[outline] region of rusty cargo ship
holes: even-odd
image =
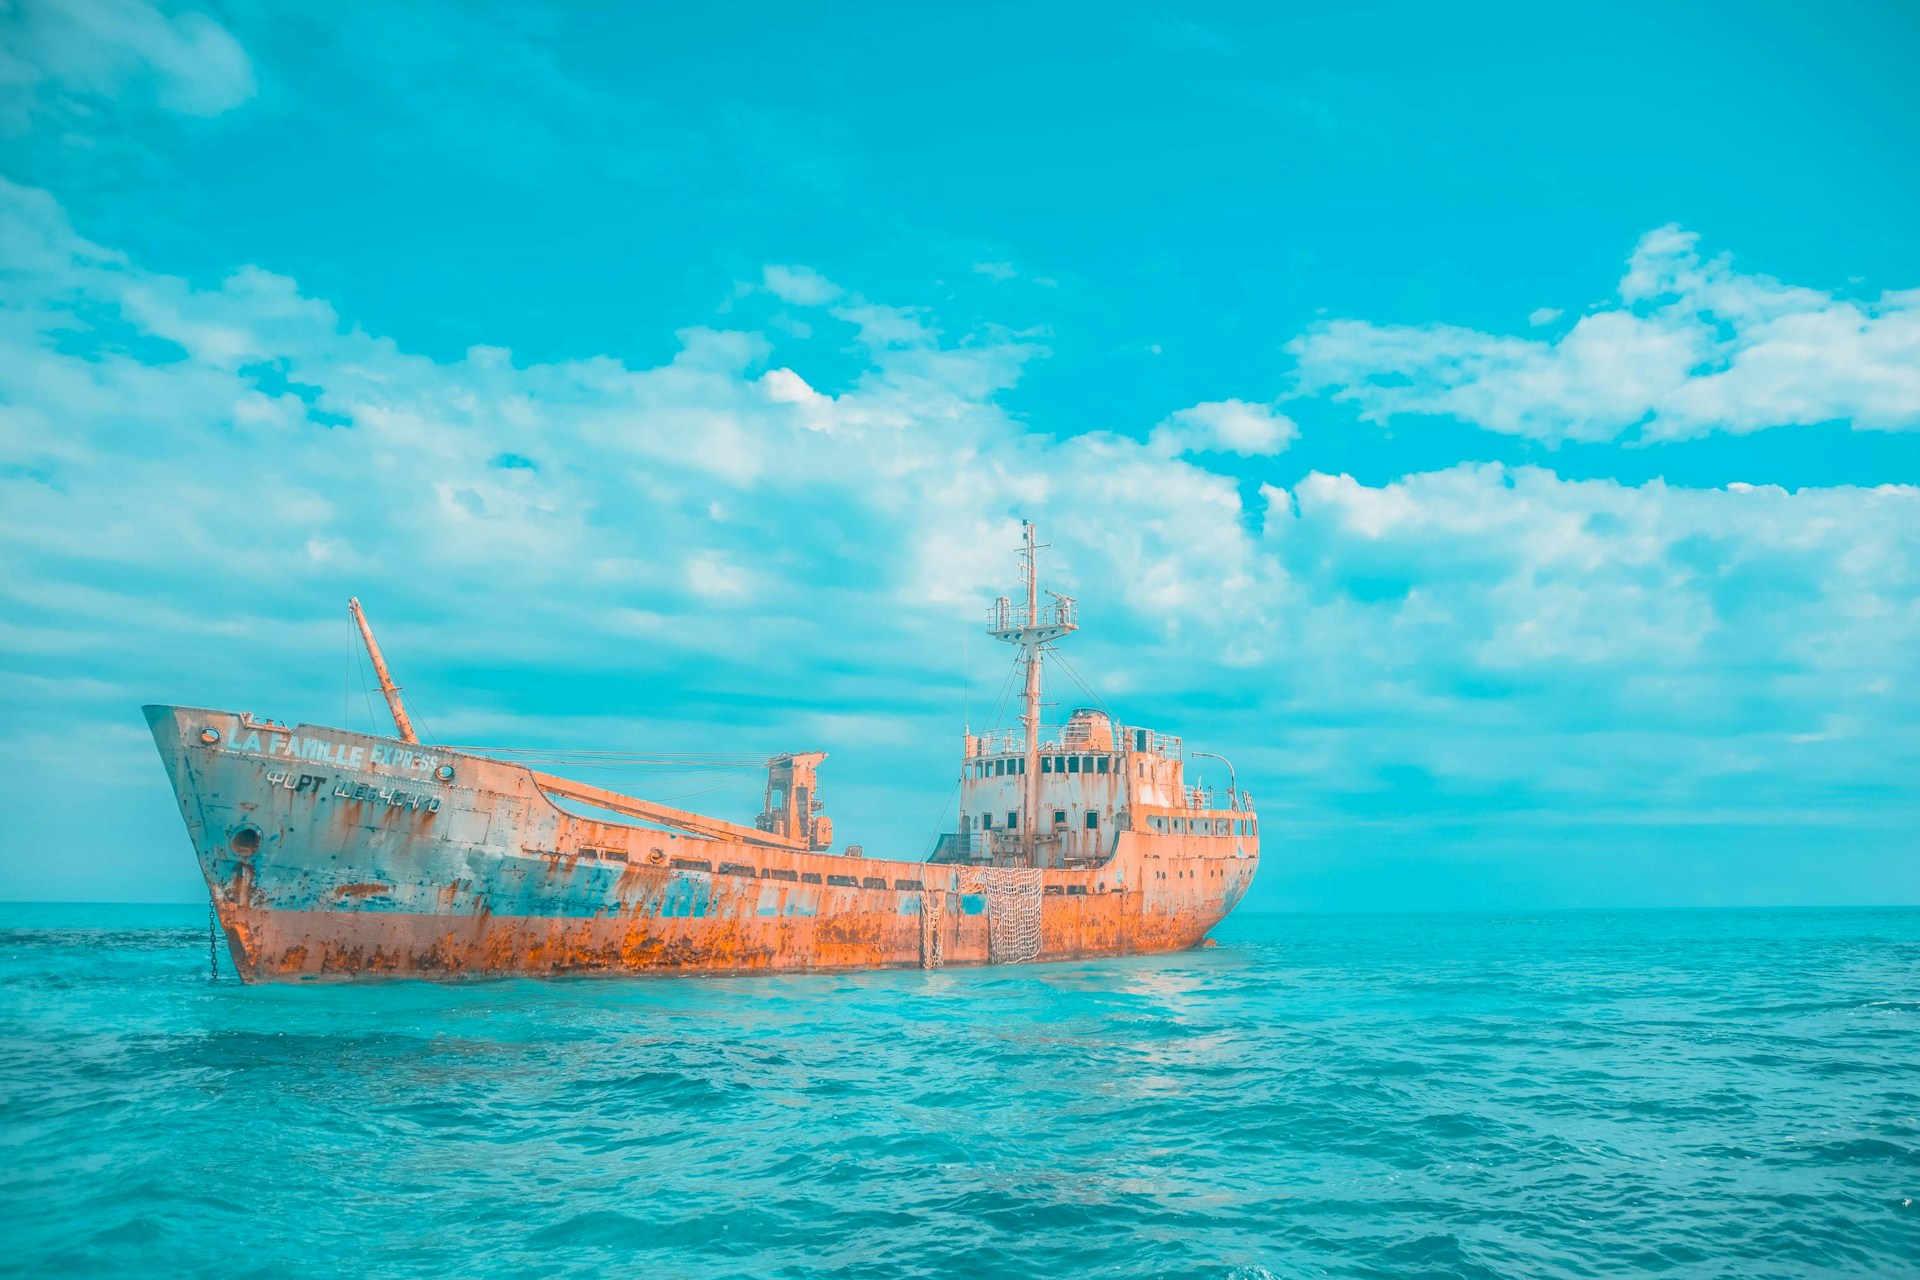
[[[350,607],[397,729],[393,737],[254,718],[251,714],[162,704],[145,708],[238,975],[251,981],[582,974],[783,972],[1033,962],[1171,951],[1196,945],[1245,895],[1260,858],[1257,815],[1232,778],[1223,794],[1188,783],[1182,740],[1083,708],[1052,731],[1042,729],[1042,671],[1049,649],[1078,628],[1076,601],[1038,588],[1032,525],[1025,526],[1021,602],[1002,596],[989,608],[988,633],[1014,646],[1023,686],[1019,727],[964,736],[957,823],[922,860],[869,857],[855,845],[837,851],[816,785],[823,752],[786,753],[768,760],[764,807],[750,827],[555,776],[496,752],[421,744],[357,600]]]

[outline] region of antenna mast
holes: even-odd
[[[400,689],[393,681],[360,603],[356,597],[349,600],[350,613],[357,625],[370,658],[383,695],[388,705],[401,741],[417,744],[418,740],[400,697]]]
[[[1025,737],[1023,802],[1020,827],[1023,847],[1028,866],[1036,866],[1042,796],[1039,748],[1043,647],[1077,629],[1075,600],[1049,591],[1053,602],[1043,608],[1038,600],[1036,552],[1047,544],[1037,544],[1034,523],[1023,520],[1022,578],[1026,596],[1024,608],[1015,610],[1007,596],[997,599],[990,621],[989,634],[1019,646],[1025,669],[1025,686],[1021,719]]]

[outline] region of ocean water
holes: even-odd
[[[1116,962],[799,978],[599,980],[253,988],[209,976],[203,907],[0,906],[0,1274],[106,1276],[907,1276],[1272,1277],[1909,1276],[1920,1274],[1920,911],[1660,912],[1407,917],[1235,916],[1209,950]]]

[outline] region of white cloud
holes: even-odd
[[[1289,418],[1268,405],[1232,399],[1198,404],[1176,412],[1155,428],[1150,442],[1154,448],[1171,453],[1223,452],[1244,455],[1271,455],[1283,452],[1298,435],[1297,425]]]
[[[763,286],[778,298],[793,305],[811,307],[824,306],[840,298],[844,291],[830,280],[811,268],[800,266],[769,265],[763,269]]]
[[[1383,326],[1352,320],[1322,322],[1291,343],[1304,393],[1330,391],[1374,422],[1411,414],[1448,416],[1499,432],[1550,440],[1606,440],[1634,433],[1657,440],[1842,420],[1867,431],[1920,429],[1920,291],[1888,292],[1869,303],[1737,272],[1728,258],[1702,259],[1695,235],[1670,226],[1645,235],[1628,263],[1616,306],[1584,316],[1562,337],[1544,342],[1441,325]]]
[[[1015,278],[1017,272],[1011,263],[995,261],[974,263],[971,268],[973,273],[985,276],[997,282],[1002,282]]]
[[[210,289],[157,273],[79,237],[44,193],[0,185],[0,625],[0,663],[20,674],[0,688],[0,723],[64,726],[105,754],[139,749],[111,731],[140,700],[172,698],[332,720],[342,715],[343,597],[361,593],[443,738],[621,743],[817,745],[836,752],[836,817],[871,848],[918,848],[945,795],[964,655],[971,653],[979,728],[1006,656],[969,631],[989,598],[1011,587],[1019,517],[1036,516],[1050,543],[1046,583],[1082,598],[1084,628],[1065,655],[1122,712],[1231,753],[1276,822],[1351,825],[1453,804],[1551,819],[1626,807],[1702,823],[1731,808],[1840,825],[1909,810],[1920,745],[1920,490],[1644,487],[1564,480],[1544,470],[1464,466],[1376,485],[1315,473],[1248,510],[1238,481],[1192,455],[1281,449],[1293,428],[1268,406],[1220,399],[1174,414],[1149,440],[1029,431],[997,399],[1042,352],[1031,338],[989,328],[945,338],[929,312],[841,296],[831,315],[857,327],[858,372],[823,374],[765,334],[689,326],[672,361],[642,369],[603,356],[530,364],[490,345],[439,361],[367,332],[281,275],[244,268]],[[18,805],[76,805],[71,770],[17,775]],[[887,785],[855,791],[863,767]]]
[[[1538,327],[1550,324],[1561,317],[1563,312],[1560,308],[1540,307],[1529,313],[1528,321],[1531,326]]]
[[[18,131],[52,99],[117,96],[136,86],[144,87],[162,107],[187,114],[209,116],[228,111],[253,97],[257,88],[250,58],[232,34],[206,14],[192,11],[170,15],[146,0],[22,0],[0,12],[0,121]]]

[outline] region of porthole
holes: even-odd
[[[202,730],[199,736],[203,743],[209,745],[217,744],[221,739],[221,734],[216,728],[208,727]]]
[[[444,764],[435,769],[435,776],[440,780],[444,782],[452,782],[455,776],[455,771],[450,764]]]

